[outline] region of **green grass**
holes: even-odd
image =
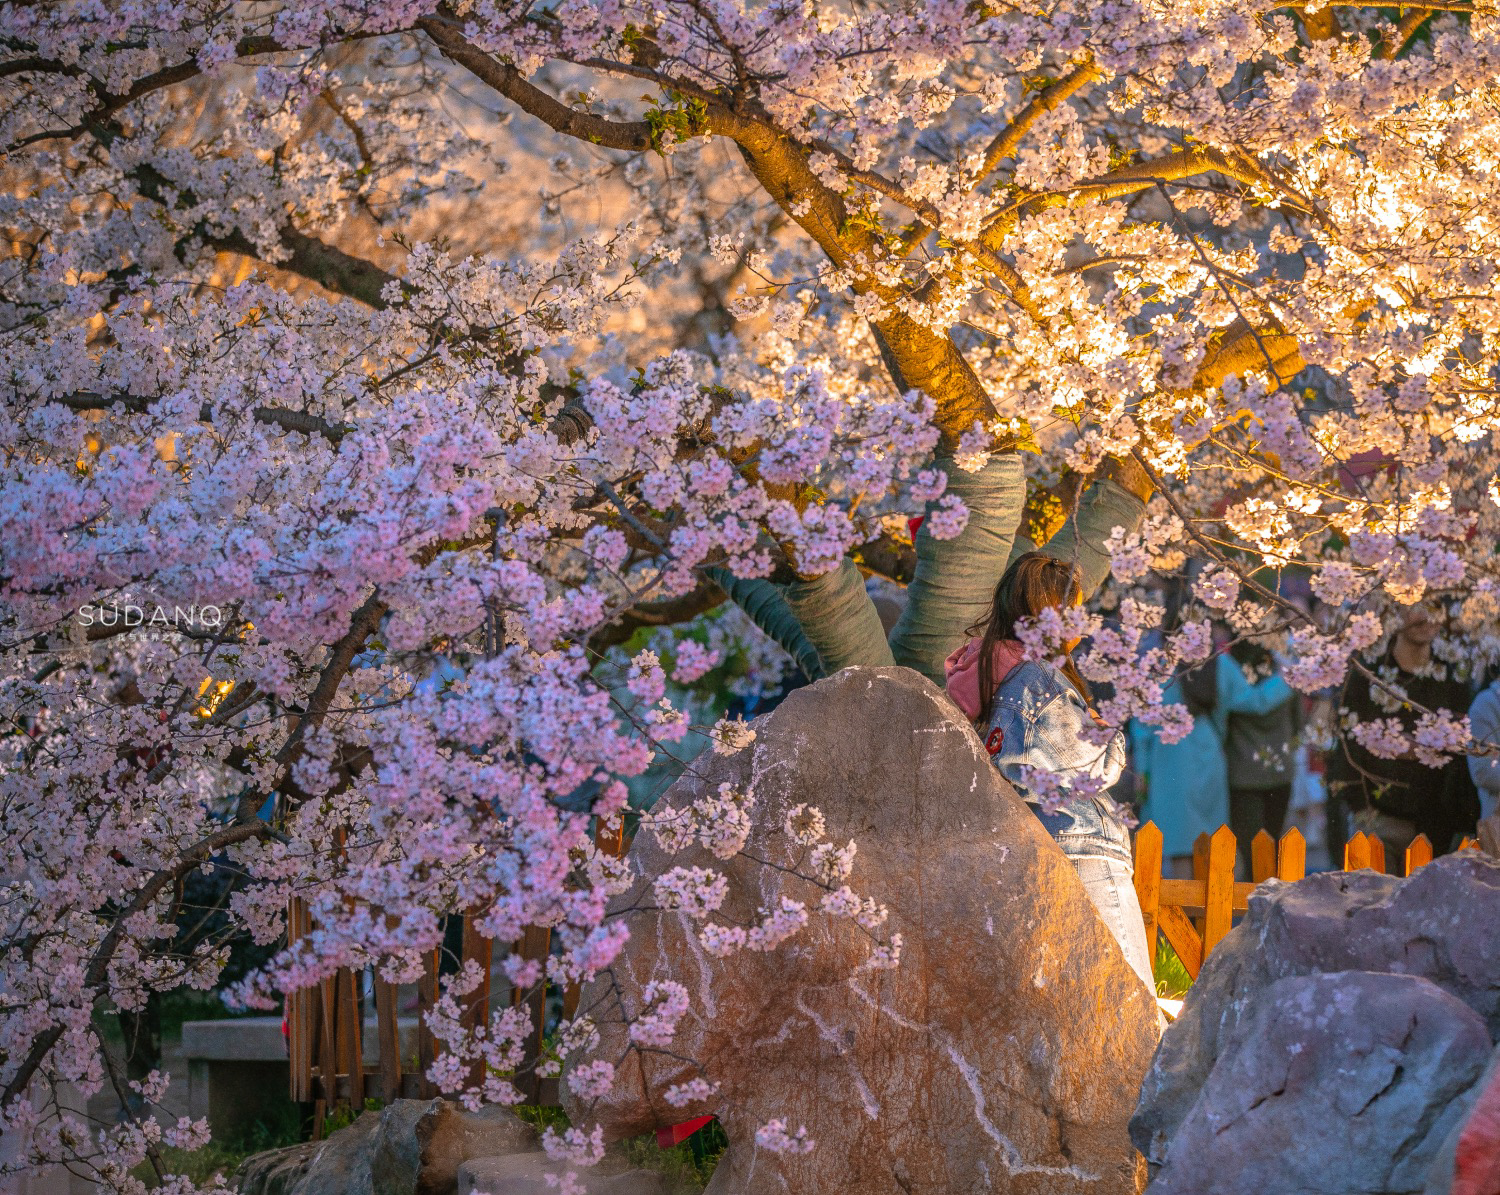
[[[299,1143],[303,1138],[299,1109],[289,1103],[283,1113],[270,1122],[258,1121],[246,1132],[227,1137],[216,1137],[201,1149],[191,1151],[163,1146],[159,1153],[168,1174],[185,1176],[196,1185],[208,1183],[216,1174],[222,1174],[227,1181],[246,1158],[255,1154]],[[131,1174],[153,1190],[161,1184],[149,1161],[135,1168]]]
[[[1193,984],[1193,980],[1164,935],[1158,934],[1153,970],[1158,995],[1169,998],[1181,998]]]
[[[668,1149],[662,1149],[657,1146],[654,1133],[635,1138],[624,1143],[627,1158],[632,1166],[653,1170],[663,1175],[670,1191],[701,1190],[711,1178],[720,1158],[728,1146],[727,1136],[716,1119],[684,1141]]]
[[[645,1134],[620,1143],[627,1161],[632,1167],[654,1171],[664,1176],[669,1191],[680,1193],[701,1191],[711,1177],[718,1162],[728,1145],[727,1138],[718,1122],[713,1121],[688,1139],[668,1149],[658,1147],[654,1133]],[[548,1128],[564,1131],[571,1123],[562,1108],[527,1105],[517,1105],[510,1110],[541,1133]]]

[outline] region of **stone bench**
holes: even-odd
[[[288,1051],[279,1015],[185,1022],[182,1028],[182,1053],[187,1063],[189,1090],[189,1114],[194,1120],[206,1116],[215,1135],[247,1130],[257,1121],[272,1121],[288,1113],[290,1081]],[[403,1059],[416,1056],[418,1018],[405,1016],[397,1021]],[[366,1067],[378,1064],[376,1022],[371,1018],[364,1023],[361,1041]]]

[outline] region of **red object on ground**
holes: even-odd
[[[664,1149],[673,1147],[690,1137],[715,1118],[711,1115],[705,1115],[666,1128],[658,1129],[656,1134],[658,1147]]]
[[[1500,1069],[1492,1069],[1490,1080],[1480,1095],[1461,1130],[1455,1153],[1453,1183],[1450,1195],[1493,1195],[1500,1190]]]

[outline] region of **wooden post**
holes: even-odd
[[[1196,979],[1201,969],[1204,954],[1201,940],[1190,921],[1179,906],[1168,904],[1159,909],[1159,927],[1190,976]]]
[[[1250,852],[1252,882],[1257,884],[1276,875],[1276,845],[1266,829],[1259,830],[1252,840]]]
[[[299,989],[287,994],[285,1005],[288,1030],[290,1097],[295,1102],[311,1102],[314,1098],[312,1072],[314,1053],[313,1023],[314,1019],[314,993],[307,989]],[[310,932],[310,917],[302,898],[293,897],[289,903],[287,929],[288,944],[292,945]]]
[[[533,1031],[522,1059],[515,1083],[527,1101],[534,1103],[540,1097],[540,1081],[534,1069],[540,1057],[542,1042],[545,1030],[546,992],[547,985],[544,978],[538,982],[529,993],[517,987],[512,989],[512,1005],[518,1006],[524,1003],[528,1006]],[[524,932],[519,948],[522,959],[537,959],[545,962],[550,953],[550,929],[530,926]]]
[[[338,1009],[337,1032],[339,1067],[349,1075],[349,1097],[353,1111],[357,1115],[364,1109],[363,1063],[359,993],[357,989],[362,973],[358,975],[350,968],[343,968],[337,974]]]
[[[601,851],[618,858],[624,856],[627,846],[625,839],[625,821],[623,816],[606,823],[601,823],[596,827],[595,838],[596,846]]]
[[[1192,875],[1194,880],[1206,883],[1208,874],[1208,863],[1210,843],[1210,836],[1206,833],[1200,833],[1194,843],[1192,858]],[[1204,919],[1201,915],[1192,921],[1200,937],[1204,930]]]
[[[1276,877],[1289,882],[1295,882],[1305,877],[1306,845],[1305,838],[1296,826],[1290,828],[1282,835],[1278,848]]]
[[[1203,942],[1204,959],[1232,928],[1234,887],[1234,874],[1237,851],[1235,836],[1228,826],[1221,826],[1210,839],[1206,884]]]
[[[435,1086],[427,1077],[427,1071],[435,1060],[438,1052],[438,1043],[427,1024],[427,1015],[436,1003],[438,991],[438,972],[441,954],[441,945],[427,956],[424,962],[424,973],[418,985],[419,1026],[418,1031],[418,1063],[420,1075],[418,1085],[421,1098],[431,1098],[436,1095]]]
[[[1344,870],[1349,871],[1369,868],[1371,864],[1371,855],[1368,837],[1362,832],[1355,832],[1348,840],[1345,847]]]
[[[1134,882],[1143,917],[1149,959],[1155,959],[1158,933],[1163,840],[1161,831],[1149,820],[1138,828],[1134,841]]]
[[[469,1031],[488,1025],[490,1004],[492,952],[493,942],[478,931],[477,923],[481,911],[471,909],[463,918],[462,959],[464,964],[472,960],[477,964],[482,977],[479,985],[468,997],[462,1011],[461,1024]],[[471,1066],[468,1081],[471,1086],[480,1086],[485,1080],[485,1067],[483,1061],[477,1060]]]
[[[338,1103],[337,1083],[336,1020],[336,979],[330,978],[322,981],[309,993],[316,1001],[318,1013],[317,1032],[317,1062],[319,1074],[319,1086],[326,1111],[331,1111]]]
[[[401,1096],[402,1070],[397,1002],[397,985],[382,980],[377,970],[374,981],[381,1090],[384,1101],[389,1104]]]
[[[1406,849],[1404,863],[1406,876],[1412,875],[1416,870],[1430,862],[1433,858],[1431,843],[1425,834],[1419,834]]]
[[[1385,853],[1383,840],[1373,832],[1366,835],[1367,846],[1370,859],[1369,867],[1379,873],[1385,873],[1386,869]]]

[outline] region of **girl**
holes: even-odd
[[[996,586],[988,615],[969,629],[971,637],[946,658],[947,690],[954,701],[976,725],[995,766],[1032,808],[1076,869],[1093,904],[1119,944],[1129,964],[1152,992],[1156,991],[1141,912],[1132,879],[1132,855],[1128,826],[1118,805],[1101,791],[1119,778],[1126,760],[1123,736],[1117,731],[1100,747],[1086,735],[1098,722],[1087,686],[1072,663],[1071,652],[1077,641],[1068,644],[1062,667],[1024,658],[1015,625],[1049,608],[1081,605],[1085,594],[1075,565],[1041,552],[1027,552],[1012,563]],[[1071,797],[1054,813],[1045,812],[1027,783],[1026,768],[1036,768],[1067,780],[1088,777],[1100,781],[1101,795]]]

